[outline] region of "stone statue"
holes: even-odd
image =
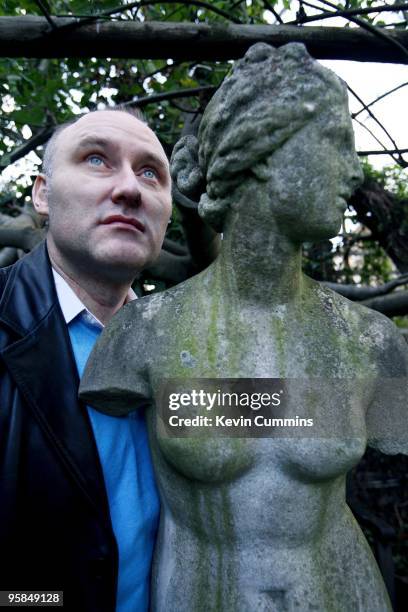
[[[215,94],[204,114],[197,139],[188,136],[177,144],[172,160],[173,180],[184,195],[201,193],[199,212],[223,237],[220,256],[204,272],[169,290],[126,305],[105,330],[92,355],[81,388],[81,397],[107,414],[122,415],[146,404],[152,452],[162,501],[162,509],[152,586],[152,609],[161,612],[253,612],[257,611],[386,612],[392,609],[371,550],[345,502],[345,473],[358,463],[368,443],[387,453],[408,452],[407,434],[392,429],[401,408],[401,396],[385,393],[385,380],[404,385],[408,375],[408,354],[406,344],[393,324],[382,315],[351,302],[301,273],[301,242],[332,238],[339,231],[347,199],[362,179],[348,111],[346,88],[339,78],[310,57],[301,44],[289,44],[277,50],[261,42],[250,48]],[[314,390],[313,408],[321,423],[320,435],[264,438],[204,436],[176,437],[161,435],[156,426],[154,401],[163,378],[274,378],[319,381]],[[330,393],[323,381],[342,381],[343,394]],[[337,422],[339,435],[332,435],[325,423]]]

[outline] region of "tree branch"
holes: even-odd
[[[45,231],[41,229],[29,227],[18,228],[8,227],[0,227],[0,247],[15,247],[23,250],[27,252],[31,251],[45,236]]]
[[[359,151],[356,153],[360,156],[376,155],[391,154],[389,155],[397,154],[401,154],[408,153],[408,149],[386,149],[382,150],[377,150]],[[396,161],[394,157],[394,161]]]
[[[274,16],[278,23],[282,24],[284,23],[282,18],[280,15],[273,6],[267,1],[269,0],[263,0],[263,3],[266,9],[270,11]]]
[[[347,19],[352,22],[371,33],[378,38],[388,42],[391,45],[399,49],[406,58],[408,58],[408,50],[407,45],[402,44],[398,41],[390,37],[388,33],[387,34],[373,25],[357,17],[351,16],[347,17]],[[331,2],[327,0],[318,0],[323,4],[337,10],[337,6]]]
[[[184,255],[182,256],[188,255],[188,249],[182,245],[177,242],[174,241],[167,238],[165,238],[163,244],[163,249],[170,253],[177,255]]]
[[[393,294],[374,298],[362,301],[361,303],[366,306],[382,313],[389,317],[398,316],[403,316],[408,314],[408,291],[398,291]]]
[[[182,4],[188,6],[195,6],[199,8],[203,8],[220,16],[224,17],[227,21],[239,24],[242,23],[238,18],[234,18],[227,12],[221,9],[206,2],[194,0],[141,0],[138,4],[138,8],[142,8],[144,6],[158,4],[175,4],[173,3]]]
[[[371,7],[367,8],[351,9],[332,11],[323,11],[318,15],[312,15],[297,19],[286,23],[286,25],[301,24],[322,20],[335,17],[344,17],[346,18],[356,16],[367,15],[371,13],[392,12],[397,12],[408,9],[408,3],[403,3],[401,4]],[[318,7],[307,2],[304,0],[302,2],[305,6],[309,6],[318,10]]]
[[[342,295],[354,301],[361,301],[388,294],[397,287],[408,283],[408,274],[404,274],[393,280],[376,287],[360,286],[349,284],[344,284],[327,282],[323,282],[324,285]]]
[[[44,16],[48,22],[52,30],[56,30],[58,28],[57,27],[52,18],[49,12],[46,7],[42,1],[43,0],[35,0],[35,2],[40,9]]]
[[[377,137],[368,126],[367,126],[359,120],[355,118],[354,120],[372,136],[381,147],[383,147],[383,151],[381,151],[381,154],[387,154],[391,156],[394,162],[404,168],[408,165],[402,157],[402,153],[407,149],[388,149]],[[357,152],[358,156],[370,154],[370,152],[366,152]],[[399,157],[394,157],[395,154]]]
[[[19,250],[14,247],[4,247],[0,249],[0,268],[8,266],[14,263],[18,260],[18,251]]]
[[[198,272],[193,263],[190,255],[176,255],[162,248],[158,259],[146,269],[144,271],[144,276],[150,278],[160,280],[172,285],[182,282]]]
[[[227,12],[206,2],[199,0],[139,0],[138,2],[134,2],[111,9],[99,12],[95,15],[72,15],[76,18],[87,22],[88,23],[99,19],[103,17],[109,17],[123,13],[136,8],[138,10],[146,6],[158,4],[181,4],[189,6],[196,6],[207,10],[225,18],[226,19],[235,23],[241,23],[241,21],[233,17]]]
[[[7,154],[0,159],[0,171],[1,171],[14,162],[23,157],[38,146],[44,144],[50,137],[54,130],[54,126],[50,126],[45,128],[41,131],[36,134],[22,145],[14,149],[11,153]]]
[[[357,214],[358,221],[371,231],[371,234],[391,259],[401,274],[408,274],[408,230],[407,221],[408,217],[407,200],[399,198],[388,191],[376,180],[366,177],[364,183],[353,195],[349,200]]]
[[[377,103],[379,101],[391,94],[404,87],[408,85],[408,81],[399,85],[384,93],[377,97],[373,100],[365,105],[360,110],[356,112],[351,114],[351,116],[353,119],[357,117],[360,113]]]
[[[389,139],[394,147],[398,148],[397,144],[388,131],[368,107],[357,93],[347,84],[347,88],[363,107],[363,110],[366,110],[369,115],[373,120],[383,131]]]
[[[123,104],[120,106],[134,106],[143,107],[149,104],[160,102],[165,100],[169,100],[177,98],[181,98],[192,97],[204,92],[215,92],[216,87],[212,86],[200,86],[202,87],[190,88],[176,90],[155,94],[130,101]]]
[[[125,20],[84,24],[75,19],[61,18],[54,19],[59,28],[66,25],[72,29],[50,32],[47,19],[38,16],[0,17],[0,57],[106,57],[107,49],[112,57],[119,58],[175,59],[196,60],[226,60],[241,57],[252,44],[262,41],[275,46],[280,46],[289,42],[303,42],[315,58],[408,63],[408,56],[399,48],[392,47],[389,43],[390,38],[401,47],[408,44],[408,31],[389,31],[387,40],[379,39],[359,28],[337,28],[315,27],[300,28],[296,26],[278,25],[265,25],[207,24],[144,22],[140,23]]]

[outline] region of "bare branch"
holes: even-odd
[[[398,148],[396,143],[388,131],[384,126],[378,119],[374,114],[368,107],[357,93],[348,85],[347,86],[348,90],[350,91],[355,98],[359,101],[363,108],[363,110],[366,110],[369,115],[379,126],[384,132],[390,140],[396,149],[397,148]]]
[[[406,153],[408,153],[408,149],[386,149],[382,150],[378,150],[362,151],[357,151],[358,155],[362,156],[375,155],[389,154],[391,155],[401,153],[401,154]],[[404,160],[404,167],[406,167],[406,163]],[[393,157],[394,161],[396,160]]]
[[[183,107],[181,104],[177,104],[176,102],[172,101],[170,101],[171,106],[175,108],[183,113],[188,113],[196,115],[197,109]]]
[[[44,3],[40,0],[35,0],[35,2],[38,6],[43,14],[50,25],[52,30],[56,30],[58,28],[57,27],[52,18],[47,8]]]
[[[201,86],[201,87],[181,89],[152,95],[132,100],[120,105],[123,106],[134,106],[143,107],[150,104],[160,102],[166,100],[171,100],[177,98],[185,98],[192,97],[204,92],[212,93],[216,91],[216,87],[212,86]]]
[[[382,151],[376,153],[374,152],[360,151],[356,153],[361,156],[371,154],[389,154],[395,163],[396,163],[405,169],[407,163],[402,159],[402,153],[406,152],[406,149],[388,149],[366,125],[359,120],[355,118],[354,121],[355,121],[370,134],[383,149]],[[394,154],[398,155],[398,157],[394,157]]]
[[[355,113],[351,115],[353,119],[357,117],[360,113],[367,109],[389,95],[390,95],[400,89],[408,85],[408,81],[407,81],[395,87],[381,95],[365,105],[360,110]]]
[[[302,18],[297,18],[297,19],[286,23],[286,25],[297,24],[301,24],[328,19],[328,18],[339,17],[346,17],[344,18],[355,16],[367,15],[371,13],[392,12],[397,12],[401,10],[408,10],[408,3],[402,3],[402,4],[379,6],[364,8],[339,10],[333,11],[323,11],[318,15],[307,16]],[[302,4],[317,9],[321,8],[304,0],[302,0]]]
[[[278,23],[282,24],[284,23],[283,20],[279,14],[273,6],[267,1],[269,0],[263,0],[263,3],[266,9],[270,11],[274,16]]]

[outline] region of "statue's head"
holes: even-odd
[[[350,195],[361,179],[361,172],[355,152],[353,134],[348,111],[346,86],[335,74],[311,58],[302,44],[292,43],[276,49],[264,43],[258,43],[250,48],[242,59],[236,62],[230,75],[226,78],[209,103],[203,116],[197,139],[188,135],[176,145],[172,159],[172,176],[180,191],[188,196],[201,191],[199,214],[218,231],[223,231],[225,219],[248,181],[254,180],[271,183],[271,192],[280,203],[289,197],[288,187],[297,183],[297,194],[302,200],[309,183],[314,181],[320,169],[315,166],[306,168],[305,161],[313,156],[318,158],[324,139],[328,139],[332,153],[325,152],[321,172],[327,174],[327,161],[340,183],[335,188],[337,198],[341,197],[344,213],[344,199]],[[306,136],[296,144],[294,136],[302,132]],[[300,166],[304,169],[304,186],[301,185]],[[348,165],[343,169],[333,167],[337,162]],[[314,125],[309,135],[304,128]],[[318,135],[311,138],[313,131]]]

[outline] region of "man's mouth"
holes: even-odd
[[[145,232],[145,227],[143,223],[136,219],[132,217],[128,217],[120,214],[111,215],[104,219],[101,223],[105,225],[111,224],[119,227],[121,226],[125,229],[135,228],[137,230],[141,232]]]

